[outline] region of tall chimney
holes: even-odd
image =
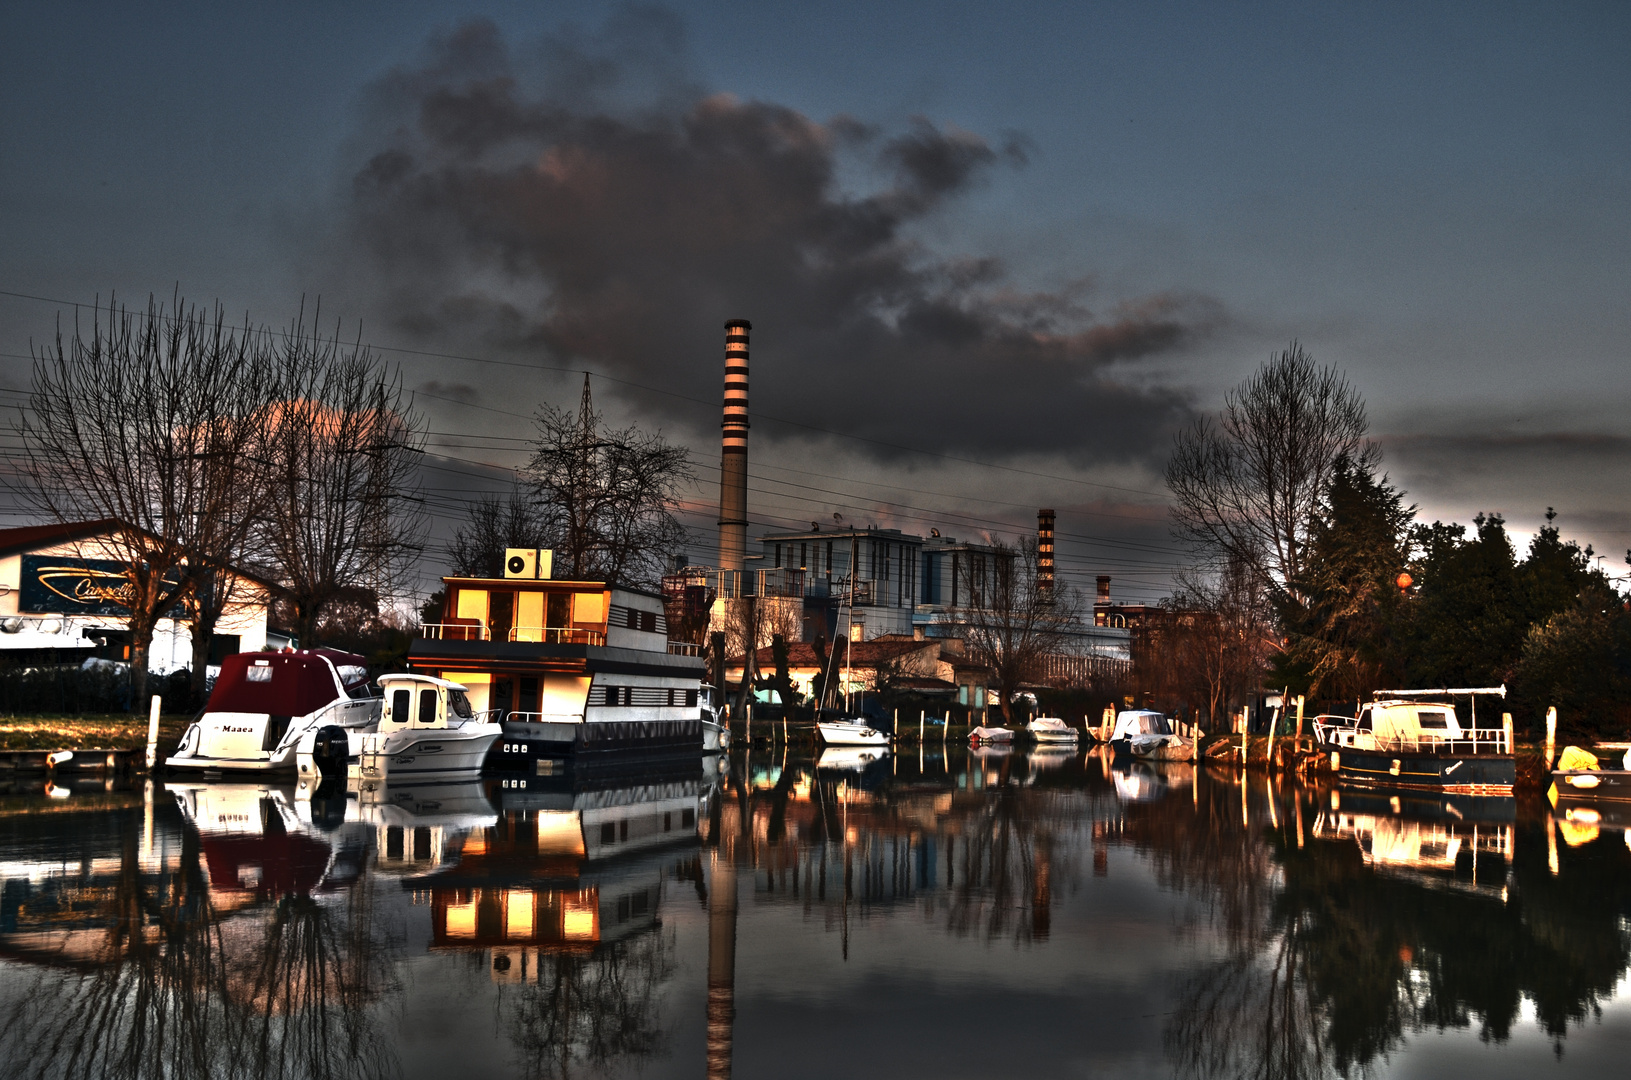
[[[1096,579],[1096,602],[1100,604],[1110,604],[1110,587],[1111,577],[1108,575],[1099,575]]]
[[[1055,582],[1055,548],[1054,537],[1055,511],[1051,508],[1040,508],[1038,512],[1037,551],[1037,587],[1039,592],[1046,594],[1053,590]]]
[[[719,569],[740,571],[744,568],[747,542],[747,440],[749,426],[748,415],[748,347],[751,322],[736,318],[725,323],[726,334],[719,534]]]

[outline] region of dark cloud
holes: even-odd
[[[393,72],[372,91],[350,189],[353,234],[384,284],[391,319],[423,338],[509,348],[552,364],[582,366],[706,399],[720,395],[723,320],[743,316],[754,321],[752,401],[757,411],[883,441],[988,452],[1063,451],[1083,461],[1165,456],[1167,429],[1188,415],[1182,396],[1117,378],[1126,363],[1182,349],[1222,321],[1217,304],[1197,296],[1103,297],[1081,282],[1054,292],[1018,291],[995,258],[939,256],[913,237],[915,229],[1003,169],[1023,167],[1030,151],[1021,137],[988,138],[918,116],[894,133],[844,116],[820,123],[788,107],[703,91],[686,71],[680,27],[666,13],[633,11],[616,16],[599,35],[560,34],[521,54],[486,22],[469,22],[434,43],[421,64]],[[641,404],[658,411],[673,405],[655,396]]]

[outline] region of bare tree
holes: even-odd
[[[1175,533],[1210,552],[1220,563],[1225,556],[1243,564],[1274,589],[1295,591],[1302,572],[1309,524],[1338,462],[1345,458],[1368,469],[1380,460],[1380,449],[1366,438],[1368,423],[1362,399],[1336,368],[1318,368],[1298,343],[1294,343],[1226,397],[1223,414],[1215,423],[1203,418],[1178,435],[1165,479],[1174,496]]]
[[[1082,606],[1078,592],[1057,582],[1050,587],[1039,584],[1034,543],[1013,547],[998,541],[990,558],[991,573],[984,573],[983,560],[966,559],[959,571],[963,578],[961,593],[969,602],[948,612],[945,620],[957,626],[968,659],[987,668],[999,692],[1005,722],[1013,722],[1012,698],[1023,684],[1038,682],[1044,677],[1046,657],[1061,650],[1079,622]]]
[[[18,481],[24,502],[58,522],[107,521],[107,536],[88,543],[83,554],[118,562],[126,579],[119,601],[129,612],[130,660],[136,701],[144,698],[154,626],[193,595],[201,579],[239,556],[253,521],[265,435],[257,419],[272,389],[272,373],[249,328],[229,329],[222,309],[201,310],[176,297],[169,311],[153,299],[139,316],[114,303],[93,313],[88,335],[78,325],[65,345],[60,328],[53,346],[35,353],[30,404],[17,424],[23,447]],[[198,650],[208,651],[207,635],[195,645],[195,683],[202,689]]]
[[[536,548],[548,546],[549,538],[541,526],[532,501],[516,487],[503,497],[491,494],[479,496],[470,503],[466,522],[457,527],[447,550],[453,576],[474,577],[503,577],[505,552],[509,548]]]
[[[1134,633],[1134,659],[1140,688],[1155,694],[1165,709],[1188,704],[1214,730],[1230,710],[1261,684],[1269,655],[1279,646],[1270,619],[1270,607],[1260,582],[1244,565],[1230,560],[1216,573],[1190,572],[1181,575],[1174,595]]]
[[[269,440],[268,497],[260,531],[265,555],[294,614],[295,629],[302,644],[309,644],[326,605],[361,588],[384,600],[399,595],[425,535],[415,456],[422,453],[423,426],[403,388],[400,373],[384,365],[361,343],[348,345],[306,327],[302,314],[278,339],[278,366],[284,394],[265,414]]]
[[[586,375],[582,400],[577,415],[545,404],[536,416],[537,438],[529,472],[536,486],[543,531],[550,537],[556,554],[556,576],[655,588],[659,582],[670,554],[683,545],[686,533],[674,514],[682,487],[695,479],[686,448],[668,444],[660,433],[647,434],[634,427],[603,432],[600,415],[593,409]]]

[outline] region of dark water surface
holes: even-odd
[[[332,793],[238,783],[0,794],[0,1074],[31,1077],[1028,1077],[1078,1076],[1295,1077],[1331,1075],[1624,1076],[1631,1074],[1631,849],[1615,815],[1557,814],[1543,800],[1391,798],[1177,765],[1116,768],[1098,754],[974,756],[957,749],[879,759],[761,750],[632,776]]]

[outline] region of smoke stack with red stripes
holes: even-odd
[[[1040,593],[1047,594],[1052,592],[1055,582],[1055,542],[1054,538],[1055,512],[1052,508],[1040,508],[1038,512],[1037,551],[1037,588]]]
[[[719,532],[719,569],[740,571],[744,568],[747,541],[747,442],[749,425],[748,414],[748,366],[750,321],[736,318],[725,323],[726,332]]]

